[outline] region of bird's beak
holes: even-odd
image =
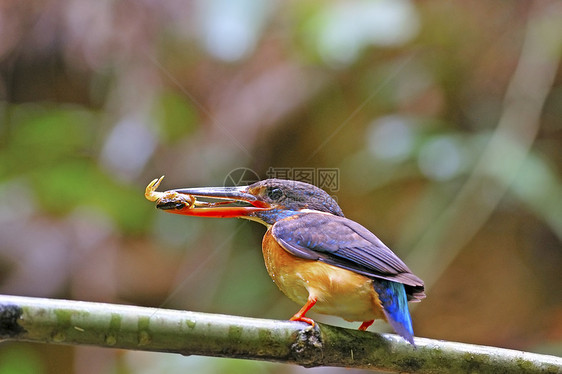
[[[156,207],[171,213],[194,216],[215,217],[242,217],[247,216],[254,212],[271,209],[270,205],[260,200],[254,195],[250,193],[247,186],[237,187],[217,187],[185,188],[175,189],[163,192],[155,192],[162,178],[151,182],[147,188],[145,196],[152,201],[156,201]],[[196,198],[203,198],[206,200],[199,200]]]

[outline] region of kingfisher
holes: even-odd
[[[259,222],[268,228],[262,242],[262,250],[267,272],[281,291],[290,299],[303,307],[289,319],[293,321],[302,321],[314,326],[315,322],[305,314],[312,309],[318,313],[338,316],[350,322],[362,322],[358,330],[365,330],[378,318],[389,323],[396,333],[415,346],[412,322],[407,301],[418,302],[425,297],[423,281],[411,272],[404,262],[370,231],[358,223],[345,217],[337,202],[325,191],[311,184],[292,180],[270,179],[259,181],[248,186],[183,188],[160,192],[155,191],[163,177],[152,181],[147,187],[145,195],[148,200],[155,201],[157,208],[173,214],[203,217],[237,217]]]

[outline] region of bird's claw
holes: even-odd
[[[301,316],[294,316],[289,320],[292,321],[304,322],[308,324],[309,324],[311,328],[314,328],[316,325],[315,321],[312,319],[307,317]]]

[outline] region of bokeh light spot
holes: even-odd
[[[368,146],[371,153],[378,158],[399,162],[407,158],[411,153],[414,143],[414,136],[411,124],[412,120],[406,117],[395,115],[391,115],[376,119],[372,122],[368,131]]]
[[[423,146],[419,154],[418,163],[420,169],[423,174],[428,177],[435,180],[448,180],[456,176],[462,171],[465,158],[462,151],[462,147],[457,140],[449,136],[442,136],[430,140]]]

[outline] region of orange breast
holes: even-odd
[[[351,271],[318,261],[298,258],[287,251],[278,244],[269,229],[263,239],[262,248],[266,267],[269,274],[275,283],[284,294],[301,306],[305,304],[310,295],[316,298],[317,302],[312,311],[319,313],[339,316],[349,321],[367,321],[375,319],[385,319],[379,299],[372,285],[372,280],[364,276]]]

